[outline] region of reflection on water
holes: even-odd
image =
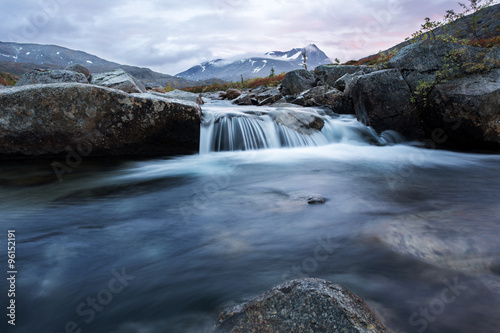
[[[142,161],[86,161],[60,184],[48,162],[30,163],[3,162],[0,166],[0,202],[2,230],[16,228],[18,241],[18,325],[13,332],[63,332],[68,322],[74,322],[84,332],[208,332],[217,312],[224,304],[252,297],[287,279],[312,275],[342,284],[363,298],[394,332],[496,332],[500,323],[500,246],[498,241],[500,208],[499,157],[423,150],[406,146],[379,147],[362,145],[334,144],[320,147],[220,153]],[[134,279],[108,299],[105,294],[115,273],[123,270]],[[327,199],[323,205],[310,205],[302,198],[317,194]],[[104,301],[91,320],[88,298]]]

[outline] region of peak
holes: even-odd
[[[319,50],[319,48],[314,44],[310,44],[304,48],[307,50]]]

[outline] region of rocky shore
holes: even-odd
[[[421,141],[429,147],[473,151],[487,150],[494,151],[500,150],[500,47],[484,48],[470,46],[449,42],[427,40],[411,44],[401,49],[391,58],[377,66],[331,65],[321,65],[313,71],[297,70],[288,73],[279,88],[262,88],[245,92],[223,94],[222,98],[232,99],[234,104],[243,105],[281,105],[286,102],[304,106],[316,106],[325,107],[337,114],[353,114],[363,123],[374,128],[379,133],[388,130],[397,131],[410,141]]]

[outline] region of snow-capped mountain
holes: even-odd
[[[228,61],[221,59],[214,60],[200,64],[176,75],[186,79],[199,81],[214,78],[230,81],[237,81],[243,78],[267,77],[273,67],[276,74],[302,68],[303,60],[302,54],[305,48],[307,59],[307,63],[308,69],[313,69],[317,66],[324,64],[331,63],[331,61],[324,52],[319,49],[316,45],[311,44],[304,48],[295,48],[287,52],[277,51],[268,52],[261,57],[255,57],[247,58],[235,61]]]

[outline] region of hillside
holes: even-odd
[[[478,22],[477,22],[480,38],[485,39],[500,36],[500,3],[489,7],[481,11]],[[467,22],[471,18],[471,14],[449,24],[433,30],[434,36],[452,36],[458,39],[466,39],[471,40],[475,39],[473,33],[468,29]],[[382,52],[359,59],[361,60],[348,62],[349,63],[363,64],[364,62],[372,60],[382,53],[387,54],[400,49],[410,44],[415,39],[411,39],[400,43]]]
[[[192,81],[169,75],[155,72],[148,68],[123,65],[103,59],[91,54],[82,51],[78,51],[54,45],[28,44],[24,44],[8,42],[0,42],[0,72],[9,73],[13,75],[20,76],[26,72],[37,68],[50,69],[63,69],[69,65],[74,64],[80,64],[86,67],[93,73],[99,73],[121,68],[130,73],[145,83],[166,86],[170,83],[172,86],[185,87],[196,85]]]

